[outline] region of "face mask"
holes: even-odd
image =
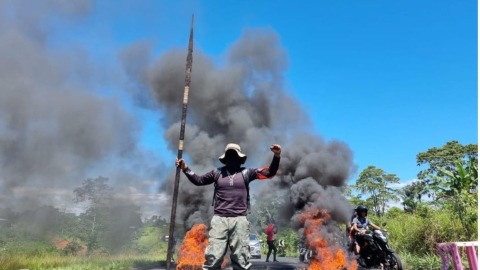
[[[226,164],[227,168],[235,169],[240,167],[241,160],[240,158],[234,150],[231,150],[227,151],[225,156]]]

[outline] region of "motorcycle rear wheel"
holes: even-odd
[[[386,259],[389,263],[390,264],[388,268],[384,268],[387,270],[403,270],[403,266],[401,260],[398,255],[399,254],[394,253],[390,253],[392,254],[388,254]]]

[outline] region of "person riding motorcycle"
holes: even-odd
[[[359,241],[361,237],[365,234],[368,228],[368,226],[370,226],[377,230],[382,230],[380,227],[374,224],[368,219],[366,217],[368,214],[368,208],[365,206],[361,205],[356,208],[357,215],[358,215],[352,222],[353,226],[352,228],[353,232],[355,235],[355,250],[358,255],[360,252],[360,248]],[[383,231],[388,231],[385,229],[383,229]]]

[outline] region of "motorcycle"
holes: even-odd
[[[401,261],[398,255],[395,250],[390,248],[388,244],[387,236],[387,232],[382,230],[372,230],[374,231],[367,230],[365,234],[357,237],[357,241],[360,246],[360,254],[358,254],[357,261],[359,266],[365,268],[375,268],[375,267],[386,270],[403,270],[403,266]],[[381,225],[385,226],[386,222]]]

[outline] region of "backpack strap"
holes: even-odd
[[[216,168],[214,174],[215,174],[214,179],[214,190],[212,202],[212,206],[214,206],[215,202],[215,200],[217,189],[217,184],[218,180],[220,177],[222,173],[222,171],[224,167],[218,167],[220,168]]]
[[[242,170],[242,174],[245,184],[247,192],[247,206],[248,214],[250,214],[251,213],[250,204],[249,185],[250,179],[249,180],[248,169],[244,168]]]

